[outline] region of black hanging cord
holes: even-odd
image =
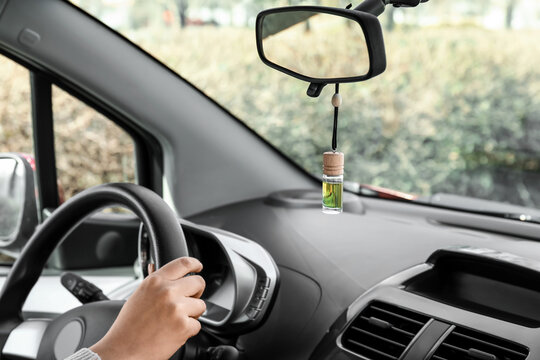
[[[332,150],[335,152],[337,149],[337,137],[338,119],[338,115],[339,107],[335,106],[334,109],[334,121],[333,125],[332,142]],[[335,83],[335,94],[339,94],[339,83]]]

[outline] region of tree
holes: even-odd
[[[177,0],[178,9],[179,15],[180,24],[181,28],[185,28],[187,24],[187,16],[188,0]]]
[[[387,19],[386,26],[386,30],[389,32],[393,31],[395,27],[395,17],[394,19],[395,7],[393,6],[388,6],[386,9],[386,15]]]
[[[514,12],[515,8],[517,4],[518,0],[508,0],[507,2],[505,20],[505,26],[507,29],[511,29],[513,20]]]

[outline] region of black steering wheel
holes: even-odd
[[[141,186],[124,183],[115,183],[96,186],[81,192],[62,205],[38,228],[25,247],[10,271],[0,295],[0,349],[2,349],[11,331],[22,322],[22,307],[28,295],[38,279],[50,255],[67,233],[85,218],[99,209],[113,205],[122,205],[135,213],[144,225],[148,235],[155,259],[156,269],[179,257],[187,256],[188,252],[183,231],[175,214],[162,198],[152,191]],[[51,322],[44,334],[38,353],[38,359],[57,359],[66,347],[89,347],[103,337],[114,321],[124,303],[123,301],[103,301],[80,306],[63,314]]]

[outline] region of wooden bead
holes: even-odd
[[[342,103],[342,98],[340,94],[339,93],[335,93],[337,94],[334,94],[331,101],[333,106],[336,107],[340,107]]]

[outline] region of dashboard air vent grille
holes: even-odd
[[[380,302],[372,302],[349,326],[343,334],[341,341],[343,347],[352,352],[371,360],[386,360],[399,359],[407,347],[424,326],[428,322],[430,318],[421,314],[395,306]]]
[[[430,360],[523,360],[527,358],[529,352],[527,348],[521,345],[500,338],[474,331],[458,327],[454,330],[450,334],[439,347]]]

